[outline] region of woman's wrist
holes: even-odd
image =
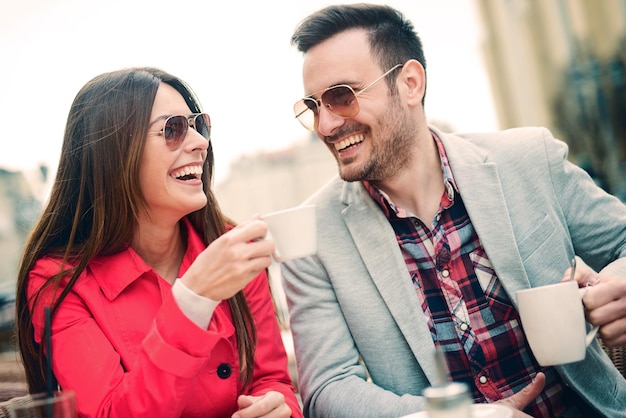
[[[185,285],[180,278],[177,278],[172,287],[172,293],[178,305],[185,315],[193,322],[201,328],[207,329],[213,313],[215,309],[220,302],[200,295],[194,292]]]

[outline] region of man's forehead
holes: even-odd
[[[367,79],[370,74],[377,74],[378,68],[369,51],[369,46],[364,31],[351,30],[337,34],[312,48],[304,54],[302,73],[304,87],[307,95],[337,84],[353,84]]]

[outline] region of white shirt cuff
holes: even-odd
[[[187,287],[180,279],[176,279],[172,287],[172,292],[175,300],[180,308],[187,317],[202,329],[207,329],[213,313],[215,309],[220,302],[205,297],[197,294]]]

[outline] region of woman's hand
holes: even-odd
[[[576,256],[576,269],[574,278],[578,283],[579,287],[587,287],[583,300],[587,320],[592,324],[600,326],[599,332],[604,344],[610,347],[615,346],[626,345],[626,280],[616,277],[597,273],[580,258]],[[564,274],[562,281],[570,280],[571,267]]]
[[[267,231],[266,223],[258,218],[254,218],[249,221],[241,224],[219,237],[206,248],[195,260],[181,279],[186,286],[196,293],[216,301],[227,299],[233,296],[271,264],[271,255],[274,250],[274,245],[272,241],[263,239]]]
[[[291,410],[285,401],[284,394],[274,391],[268,391],[265,395],[259,396],[240,395],[238,398],[239,411],[233,414],[232,418],[257,418],[261,417],[270,418],[287,418],[291,416]]]

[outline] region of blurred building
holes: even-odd
[[[41,189],[46,180],[47,170],[43,167],[35,173],[29,173],[0,169],[0,254],[2,254],[2,261],[0,265],[0,352],[10,348],[15,306],[15,284],[17,276],[17,271],[23,245],[33,223],[40,213],[42,207],[36,191]]]
[[[226,179],[215,186],[215,191],[223,211],[238,223],[244,221],[256,214],[262,214],[298,205],[324,184],[337,174],[337,166],[334,158],[326,147],[312,132],[290,147],[275,151],[242,156],[231,165],[229,174]]]
[[[575,157],[598,181],[604,188],[621,197],[626,199],[626,172],[623,165],[626,160],[626,0],[476,0],[477,14],[482,21],[484,58],[493,94],[499,126],[505,128],[520,126],[547,126],[559,137],[568,142]]]
[[[32,183],[30,173],[19,171],[12,171],[0,168],[0,252],[3,261],[0,265],[0,284],[7,282],[14,282],[16,278],[19,259],[23,244],[35,219],[39,216],[42,206]],[[40,185],[45,182],[45,178],[41,174],[38,181]]]

